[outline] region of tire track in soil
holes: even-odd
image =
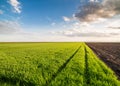
[[[77,50],[73,53],[65,63],[60,67],[59,68],[56,73],[52,75],[52,77],[48,80],[46,81],[45,85],[42,86],[49,86],[50,83],[57,77],[60,72],[61,74],[61,72],[67,65],[70,61],[75,55],[81,47],[80,45]]]
[[[89,70],[88,66],[89,68],[88,59],[88,53],[89,53],[86,48],[84,45],[84,47],[85,59],[85,63],[84,76],[83,83],[84,81],[83,86],[86,86],[90,84],[90,76],[89,78],[90,75]]]

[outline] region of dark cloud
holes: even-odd
[[[98,1],[100,0],[96,1],[93,0],[91,1],[86,2],[86,4],[82,4],[82,3],[81,1],[81,6],[79,7],[77,12],[75,14],[75,18],[76,18],[82,22],[89,22],[97,20],[99,18],[107,18],[112,17],[116,15],[120,14],[120,0],[108,0]]]

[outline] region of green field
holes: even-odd
[[[120,86],[120,81],[118,81],[116,76],[115,76],[113,71],[109,68],[100,60],[99,59],[85,43],[0,43],[0,86]]]

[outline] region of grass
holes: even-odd
[[[0,86],[120,86],[120,81],[118,81],[116,76],[115,76],[113,71],[109,68],[100,60],[97,57],[88,46],[84,43],[0,43]]]

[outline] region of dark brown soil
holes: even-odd
[[[106,63],[115,73],[118,77],[119,81],[120,79],[120,43],[86,43],[97,55],[100,59]]]

